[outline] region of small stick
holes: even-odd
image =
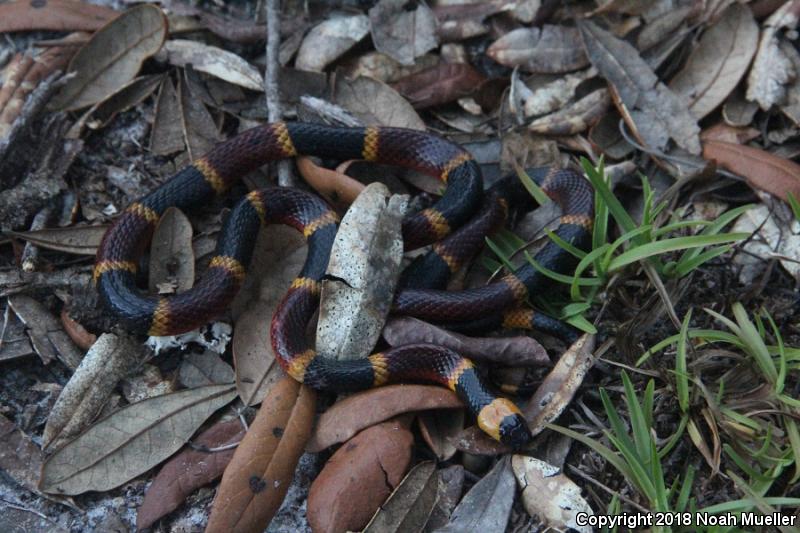
[[[280,66],[279,59],[280,37],[279,6],[279,0],[266,0],[266,28],[267,32],[266,49],[265,94],[269,122],[274,122],[282,120],[282,111],[280,103],[280,94],[278,82]],[[294,186],[295,180],[291,172],[288,161],[280,161],[275,165],[278,172],[278,185],[286,187]]]

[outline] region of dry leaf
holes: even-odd
[[[182,114],[176,90],[171,79],[168,75],[162,82],[157,98],[155,116],[151,132],[149,149],[156,155],[170,155],[185,148],[185,142],[183,137]]]
[[[81,362],[84,354],[77,348],[64,330],[60,320],[54,316],[39,302],[28,296],[19,294],[8,297],[8,304],[27,328],[27,333],[34,349],[44,363],[48,364],[55,359],[61,360],[69,369],[74,370]]]
[[[415,59],[438,46],[437,33],[437,22],[433,12],[424,4],[420,4],[413,10],[404,10],[408,0],[381,0],[368,11],[372,38],[375,49],[393,58],[403,65],[413,65]]]
[[[213,449],[239,442],[245,436],[245,431],[240,421],[237,419],[215,424],[203,432],[196,438],[192,440],[194,447],[186,448],[165,463],[146,491],[144,501],[137,511],[136,528],[140,530],[148,528],[158,520],[178,508],[190,494],[202,486],[212,482],[221,476],[234,455],[235,447],[219,451],[207,451],[197,448]]]
[[[391,385],[360,392],[338,402],[321,415],[306,449],[313,453],[318,452],[338,443],[346,441],[365,428],[404,413],[435,409],[451,409],[464,407],[462,401],[451,391],[442,387],[423,385]]]
[[[78,494],[89,491],[105,491],[116,487],[145,472],[171,455],[184,444],[204,421],[217,410],[235,398],[236,394],[233,385],[212,385],[156,397],[126,406],[101,420],[50,456],[43,466],[40,487],[44,492],[59,494]]]
[[[365,429],[337,450],[313,483],[308,494],[307,518],[312,530],[319,533],[331,533],[349,530],[361,530],[402,479],[410,464],[413,436],[407,427],[407,422],[395,419]]]
[[[590,533],[594,530],[589,526],[579,526],[577,520],[577,514],[582,513],[586,516],[594,516],[593,510],[581,495],[581,489],[558,468],[536,458],[520,455],[514,455],[512,459],[512,467],[518,483],[522,491],[522,502],[529,515],[538,517],[545,526],[560,530],[572,530],[582,533]]]
[[[597,71],[593,68],[582,71],[565,75],[549,83],[539,84],[535,87],[531,88],[519,78],[519,71],[515,68],[511,78],[511,89],[509,95],[509,105],[511,113],[519,113],[523,117],[532,118],[548,114],[559,110],[574,97],[576,88],[587,79],[596,76]]]
[[[448,523],[453,509],[461,498],[464,483],[465,473],[464,467],[458,464],[455,464],[437,471],[437,474],[440,479],[437,494],[436,503],[427,523],[424,530],[426,533],[435,531]]]
[[[753,284],[757,278],[763,274],[765,260],[771,257],[779,258],[781,265],[796,279],[800,278],[800,223],[794,220],[782,222],[766,204],[761,204],[741,215],[736,221],[731,231],[739,232],[756,233],[756,238],[749,239],[741,246],[745,253],[735,254],[732,260],[736,265],[740,265],[739,280],[747,286]]]
[[[348,78],[354,79],[360,76],[367,77],[386,83],[392,83],[404,77],[437,65],[440,61],[438,56],[431,54],[426,54],[417,58],[413,65],[407,66],[402,65],[387,55],[379,52],[369,52],[345,62],[340,71]]]
[[[330,203],[339,208],[346,208],[355,201],[358,196],[364,189],[365,185],[343,173],[316,165],[310,157],[301,156],[296,159],[297,168],[304,180],[318,193]]]
[[[261,231],[256,242],[254,256],[251,262],[249,275],[239,297],[234,302],[234,309],[244,307],[236,322],[232,346],[237,389],[242,400],[247,405],[259,404],[275,382],[284,374],[275,360],[269,333],[269,325],[276,308],[300,270],[305,261],[307,250],[304,238],[291,227],[270,225]]]
[[[715,141],[704,142],[703,157],[708,160],[717,162],[718,166],[745,177],[752,187],[764,190],[786,201],[790,192],[796,198],[800,198],[800,164],[780,157],[760,149],[744,145]]]
[[[0,33],[36,30],[63,31],[76,31],[80,30],[91,31],[97,30],[120,13],[105,6],[91,4],[87,2],[71,0],[46,0],[42,1],[26,0],[20,0],[0,4]]]
[[[558,362],[523,408],[522,412],[530,428],[532,435],[536,435],[542,431],[545,425],[558,417],[568,405],[578,390],[586,374],[594,363],[593,351],[595,336],[588,334],[584,334],[560,357]]]
[[[76,73],[49,104],[53,109],[73,110],[92,105],[105,99],[123,87],[136,76],[145,60],[155,54],[161,48],[167,33],[166,18],[158,7],[148,4],[144,4],[130,9],[93,34],[91,38],[76,54],[70,63],[68,71]]]
[[[586,53],[580,45],[580,36],[577,28],[545,24],[541,29],[536,27],[515,29],[505,34],[487,49],[486,54],[499,63],[511,67],[519,67],[529,72],[548,73],[559,73],[573,71],[587,66],[589,62]]]
[[[398,80],[391,86],[402,95],[417,109],[422,109],[450,102],[462,97],[473,93],[486,78],[467,63],[441,63],[440,64]]]
[[[192,287],[195,278],[194,257],[192,246],[193,229],[190,221],[178,208],[170,207],[162,215],[152,236],[149,264],[148,279],[150,292],[160,294],[182,292]]]
[[[446,42],[456,42],[487,33],[489,29],[484,22],[487,17],[513,9],[518,2],[503,0],[491,0],[483,2],[443,4],[437,3],[433,10],[439,24],[438,31],[439,38]]]
[[[582,98],[556,112],[533,121],[528,125],[528,129],[535,133],[560,136],[577,134],[587,129],[604,115],[611,101],[609,94],[607,89],[599,89],[588,94]]]
[[[744,144],[760,136],[761,132],[755,128],[749,127],[739,127],[731,126],[725,122],[720,122],[702,131],[700,136],[703,143],[710,141],[718,141],[736,144]]]
[[[467,428],[460,432],[455,438],[451,439],[453,446],[460,451],[473,455],[494,456],[506,454],[512,451],[510,447],[492,438],[476,425]]]
[[[684,67],[669,83],[671,90],[687,99],[691,113],[699,120],[707,115],[723,102],[743,77],[757,48],[759,29],[749,8],[741,4],[734,4],[728,8],[720,19],[706,31]]]
[[[83,225],[60,228],[48,228],[40,230],[15,232],[10,230],[3,233],[30,242],[41,248],[49,249],[72,254],[95,256],[102,237],[107,232],[109,224],[91,226]]]
[[[311,432],[316,406],[316,393],[311,389],[301,385],[289,377],[284,377],[269,393],[226,469],[212,507],[206,532],[262,532],[280,506],[289,487],[296,466]]]
[[[42,446],[45,450],[49,448],[56,448],[88,427],[103,408],[119,382],[126,377],[144,357],[141,345],[126,337],[119,337],[110,333],[104,333],[91,347],[60,394],[47,419],[42,436]]]
[[[200,157],[222,139],[214,121],[203,102],[194,95],[188,83],[183,78],[179,78],[178,87],[178,96],[184,140],[190,161],[192,161]]]
[[[97,336],[88,332],[80,323],[70,317],[67,309],[65,306],[60,313],[60,319],[64,330],[73,342],[82,350],[89,350],[96,341],[97,340]]]
[[[384,504],[380,508],[364,529],[362,533],[402,533],[422,530],[426,523],[436,502],[439,482],[435,461],[426,461],[415,466],[406,476]]]
[[[656,149],[664,149],[670,137],[681,147],[693,154],[700,154],[699,130],[696,121],[682,100],[661,83],[633,46],[601,28],[592,22],[580,20],[578,24],[588,55],[593,64],[614,90],[615,99],[623,117],[644,144]]]
[[[185,355],[178,370],[178,378],[183,387],[190,388],[215,384],[226,384],[233,383],[235,379],[235,375],[233,370],[230,365],[223,361],[218,354],[208,350],[201,353],[190,353]]]
[[[550,360],[545,350],[535,339],[525,336],[475,338],[448,331],[413,317],[396,317],[390,319],[384,327],[382,334],[387,343],[393,346],[417,343],[429,343],[447,347],[466,357],[476,360],[508,366],[532,366],[551,365]]]
[[[37,473],[40,471],[43,460],[43,454],[37,445],[32,441],[30,437],[16,427],[12,421],[0,414],[0,470],[27,490],[37,493],[38,489]]]
[[[338,58],[366,36],[369,32],[369,17],[360,14],[351,16],[339,16],[324,21],[311,29],[306,36],[299,48],[295,62],[295,67],[300,70],[321,71],[330,63]]]
[[[125,111],[140,103],[150,96],[166,76],[157,74],[142,76],[136,78],[102,101],[97,104],[87,113],[88,117],[87,124],[91,129],[99,129],[105,127],[117,114]]]
[[[502,532],[506,530],[514,499],[516,486],[513,473],[507,456],[499,460],[491,470],[467,493],[453,512],[449,523],[445,527],[438,529],[436,533],[460,533],[466,531]]]
[[[342,220],[335,238],[326,272],[327,279],[323,279],[316,342],[316,348],[320,356],[342,359],[354,359],[368,356],[377,341],[393,300],[392,296],[399,277],[403,251],[401,223],[407,204],[407,196],[389,196],[388,188],[379,183],[371,183],[358,197]]]
[[[453,443],[464,427],[464,409],[459,410],[438,410],[420,413],[417,418],[421,435],[436,456],[439,461],[449,461],[458,450]]]
[[[786,85],[796,79],[799,74],[795,69],[791,60],[780,46],[784,38],[778,33],[782,30],[792,31],[796,28],[800,14],[800,0],[792,0],[787,2],[767,19],[762,29],[758,47],[749,76],[746,96],[748,100],[757,102],[763,110],[767,110],[774,104],[783,103],[786,97]]]
[[[177,39],[169,39],[163,46],[163,53],[170,64],[181,67],[191,66],[194,70],[205,73],[233,84],[255,91],[263,91],[263,79],[258,70],[236,54],[225,50],[196,41]]]
[[[364,125],[379,125],[410,128],[422,131],[426,130],[425,124],[410,104],[398,93],[386,84],[369,78],[361,77],[351,80],[337,76],[335,90],[335,103],[345,108],[358,118]]]

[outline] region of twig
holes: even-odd
[[[59,270],[54,272],[37,272],[25,274],[16,269],[0,273],[0,297],[4,297],[25,291],[30,291],[45,288],[50,289],[64,287],[71,288],[88,286],[91,281],[91,274],[92,266],[81,266]]]
[[[266,50],[265,93],[269,122],[276,122],[282,120],[282,113],[278,80],[280,67],[279,59],[280,39],[279,4],[279,0],[267,0],[266,5],[267,30]],[[276,164],[278,175],[278,185],[286,187],[294,186],[294,181],[288,161],[281,161]]]

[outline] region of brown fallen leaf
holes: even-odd
[[[510,447],[501,443],[490,437],[476,425],[466,428],[451,440],[452,445],[458,450],[469,454],[483,456],[494,456],[506,454],[512,451]]]
[[[150,4],[144,4],[130,9],[93,34],[91,39],[74,55],[67,71],[76,73],[48,105],[53,109],[66,110],[75,110],[100,102],[121,88],[135,77],[144,61],[156,53],[161,47],[167,34],[166,18],[160,8]]]
[[[738,84],[745,74],[757,47],[759,29],[749,8],[741,4],[733,4],[724,13],[720,19],[705,32],[684,67],[671,81],[669,85],[671,90],[687,99],[691,113],[699,120],[707,115],[723,102]]]
[[[192,287],[195,278],[194,257],[192,246],[193,229],[190,221],[178,208],[170,207],[162,215],[153,233],[150,252],[148,285],[151,293],[165,294],[182,292]]]
[[[230,365],[221,359],[220,355],[209,350],[199,353],[189,353],[184,356],[182,361],[178,370],[178,379],[184,387],[189,388],[215,384],[222,384],[233,383],[235,379],[235,375],[233,370]]]
[[[17,294],[8,298],[8,304],[14,312],[25,325],[33,347],[36,352],[45,364],[49,364],[53,360],[58,359],[66,365],[69,369],[74,370],[81,362],[83,354],[75,345],[64,330],[60,320],[54,316],[40,303],[27,295]]]
[[[33,492],[38,494],[38,484],[37,475],[44,460],[42,452],[29,436],[15,426],[11,420],[0,414],[0,470],[21,486]]]
[[[185,144],[182,131],[182,115],[176,89],[170,77],[166,76],[161,84],[156,102],[155,116],[151,130],[149,148],[155,155],[170,155],[185,149]]]
[[[137,511],[136,528],[140,530],[148,528],[159,519],[178,508],[190,494],[200,487],[212,482],[221,476],[235,453],[234,447],[218,451],[206,451],[210,449],[225,447],[238,442],[244,437],[245,431],[239,419],[216,423],[203,432],[196,438],[192,440],[193,447],[187,447],[164,464],[145,493],[144,501]]]
[[[486,1],[468,4],[455,4],[435,5],[433,11],[438,21],[438,36],[442,42],[456,42],[487,33],[490,29],[484,22],[488,17],[514,8],[514,3],[506,0],[490,0]]]
[[[245,284],[234,304],[235,329],[232,344],[237,389],[242,400],[247,405],[259,404],[273,385],[282,378],[283,372],[275,360],[269,335],[269,324],[277,306],[302,267],[307,254],[305,239],[295,230],[286,226],[271,225],[263,229],[257,238],[254,255]]]
[[[528,28],[519,28],[507,33],[493,43],[486,51],[487,55],[499,63],[511,67],[519,67],[529,72],[548,73],[561,73],[581,69],[589,64],[586,53],[580,45],[580,35],[577,28],[545,24],[541,29],[536,27]]]
[[[60,317],[63,328],[72,341],[82,350],[89,350],[97,339],[97,336],[89,332],[78,322],[68,315],[70,314],[65,306],[61,312]]]
[[[101,225],[83,225],[60,228],[49,228],[31,231],[5,231],[6,234],[34,244],[38,247],[73,254],[95,256],[103,235],[107,232],[109,224]]]
[[[542,84],[536,82],[536,75],[529,81],[531,88],[520,78],[518,68],[513,71],[511,78],[511,88],[509,94],[509,107],[511,112],[521,117],[534,118],[558,111],[572,99],[578,86],[589,78],[596,76],[596,69],[591,68],[579,72],[567,74],[549,83]]]
[[[75,31],[79,30],[92,31],[99,29],[120,13],[105,6],[91,4],[87,2],[71,0],[50,0],[42,1],[21,0],[0,4],[0,33],[22,31],[40,30],[61,31]]]
[[[39,489],[49,493],[74,495],[89,491],[106,491],[116,487],[145,472],[167,458],[183,445],[208,417],[235,398],[236,394],[233,385],[215,385],[185,390],[152,398],[124,407],[98,422],[51,455],[43,465]]]
[[[95,105],[87,114],[87,126],[92,129],[100,129],[108,125],[116,115],[133,107],[148,98],[155,90],[165,77],[162,73],[137,77],[104,100]]]
[[[586,374],[594,363],[593,351],[594,347],[594,335],[584,334],[560,357],[556,365],[546,377],[533,395],[521,409],[533,436],[544,430],[545,425],[558,417],[567,406],[577,392]]]
[[[424,531],[429,532],[435,531],[448,523],[452,512],[461,498],[465,476],[465,470],[463,466],[459,464],[455,464],[437,471],[440,481],[437,492],[436,503],[426,524]]]
[[[321,415],[307,447],[308,452],[318,452],[338,443],[346,441],[365,428],[404,413],[435,409],[451,409],[464,407],[462,401],[451,391],[442,387],[423,385],[390,385],[357,393],[335,404]]]
[[[693,154],[699,154],[701,150],[699,139],[699,127],[684,102],[662,83],[633,46],[590,21],[578,20],[578,25],[588,56],[601,75],[609,82],[617,106],[626,122],[645,145],[658,149],[665,149],[670,137],[681,147]]]
[[[518,483],[522,491],[522,502],[529,515],[539,517],[544,525],[560,530],[572,530],[582,533],[592,533],[593,527],[586,525],[579,525],[577,515],[582,512],[585,516],[593,516],[594,512],[582,496],[580,487],[562,473],[560,469],[539,459],[522,455],[513,455],[512,460],[512,467]],[[548,496],[543,498],[543,493]]]
[[[458,450],[453,444],[454,439],[460,434],[464,426],[464,410],[437,410],[420,413],[417,419],[421,435],[439,461],[449,461]]]
[[[714,141],[718,141],[736,144],[744,144],[760,136],[761,132],[755,128],[749,127],[740,127],[732,126],[724,122],[720,122],[702,131],[700,137],[702,142]]]
[[[413,65],[405,66],[388,56],[379,52],[370,52],[345,61],[341,67],[341,72],[347,77],[353,79],[362,76],[378,80],[385,83],[392,83],[404,77],[434,66],[440,62],[440,58],[432,54],[426,54],[417,58]]]
[[[263,91],[263,79],[257,69],[239,56],[226,50],[195,41],[180,39],[170,39],[164,45],[161,54],[165,55],[166,61],[173,65],[181,67],[191,65],[194,70],[211,75],[228,82],[255,91]]]
[[[582,132],[598,121],[606,112],[611,102],[608,89],[599,89],[588,94],[582,98],[556,112],[533,121],[527,126],[531,132],[547,135],[572,135]]]
[[[752,187],[764,190],[788,202],[789,193],[793,194],[795,198],[800,198],[800,164],[754,147],[717,141],[704,142],[703,157],[708,160],[716,162],[720,167],[745,177]]]
[[[373,44],[376,50],[388,55],[404,65],[412,65],[415,59],[438,46],[437,31],[437,20],[432,10],[424,4],[420,4],[413,10],[405,10],[406,0],[380,0],[368,13]]]
[[[408,429],[408,416],[403,420],[396,419],[367,428],[346,443],[332,456],[311,486],[308,496],[307,517],[312,530],[319,533],[331,533],[350,530],[361,530],[402,479],[410,464],[413,436]]]
[[[439,482],[435,461],[427,461],[418,464],[411,470],[397,487],[386,502],[382,505],[364,529],[362,533],[402,533],[410,531],[422,531],[436,502]]]
[[[226,469],[212,507],[206,532],[262,532],[281,504],[292,479],[295,468],[311,432],[316,406],[316,393],[311,389],[301,385],[286,375],[270,392]]]
[[[369,34],[369,18],[365,15],[359,14],[348,16],[337,16],[324,21],[311,29],[305,37],[298,51],[295,61],[295,67],[300,70],[321,71],[329,64],[339,57]]]
[[[423,109],[457,100],[462,97],[473,93],[486,78],[471,66],[464,63],[440,63],[440,64],[397,80],[392,86],[396,90],[402,95],[417,109]]]
[[[394,317],[387,322],[382,332],[384,339],[392,346],[417,343],[430,343],[448,347],[467,357],[476,360],[508,366],[539,366],[552,364],[545,350],[534,338],[526,336],[476,338],[448,331],[413,317]]]
[[[365,185],[343,173],[316,165],[310,157],[301,156],[296,159],[298,170],[305,181],[318,193],[336,207],[346,209],[364,189]]]
[[[408,196],[392,195],[382,183],[371,183],[361,193],[342,219],[331,250],[326,276],[322,283],[316,338],[316,349],[320,355],[344,360],[368,356],[376,344],[391,307],[392,295],[399,278],[403,252],[401,225],[408,201]]]
[[[341,76],[336,79],[334,102],[348,110],[366,125],[381,125],[408,128],[423,131],[427,129],[425,124],[408,101],[388,85],[373,79],[361,77],[351,81]]]
[[[204,103],[193,94],[189,84],[184,78],[180,77],[178,83],[178,99],[184,140],[189,159],[193,161],[211,149],[211,147],[222,139],[215,123]]]

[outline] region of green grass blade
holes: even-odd
[[[580,259],[584,258],[588,253],[582,250],[581,250],[563,239],[554,232],[550,230],[546,230],[547,236],[561,248],[565,250],[576,258]]]
[[[676,366],[675,370],[676,382],[676,389],[679,405],[682,412],[687,413],[689,408],[689,382],[687,362],[687,349],[689,324],[692,312],[691,308],[684,318],[679,335],[676,353]]]
[[[549,278],[564,284],[571,285],[575,281],[572,276],[563,275],[546,268],[540,264],[526,251],[525,256],[529,263],[544,275]],[[595,278],[578,278],[577,283],[582,286],[599,286],[602,284],[602,280]]]
[[[728,244],[715,247],[698,254],[685,260],[683,258],[676,263],[675,270],[675,277],[682,278],[703,264],[717,257],[726,253],[733,248],[733,244]],[[700,250],[700,247],[693,250]]]
[[[523,185],[540,206],[552,201],[543,190],[533,180],[517,162],[513,160],[514,167],[517,175]]]
[[[744,233],[732,233],[728,234],[708,235],[701,235],[671,238],[645,244],[633,248],[617,256],[609,265],[608,271],[616,271],[629,264],[651,257],[679,250],[695,247],[702,247],[733,242],[746,238],[750,234]]]
[[[635,229],[637,225],[610,189],[606,181],[605,176],[596,171],[589,160],[582,156],[581,164],[586,174],[595,190],[600,196],[602,203],[606,205],[610,213],[624,231],[631,231]]]

